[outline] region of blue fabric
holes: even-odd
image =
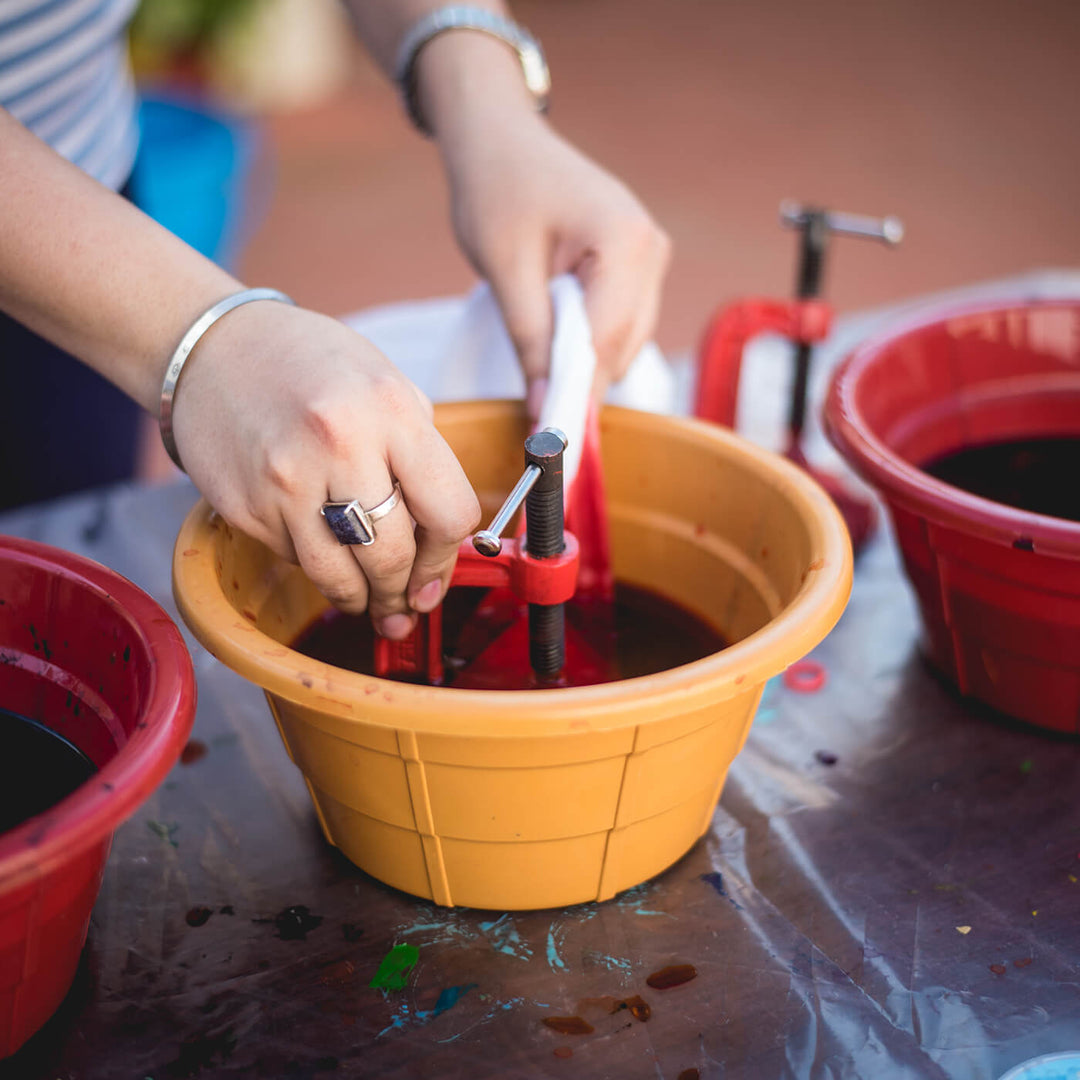
[[[132,198],[141,209],[197,250],[224,266],[230,266],[238,251],[247,185],[256,144],[252,124],[193,100],[144,92],[139,114],[141,141],[132,178]]]

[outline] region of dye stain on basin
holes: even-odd
[[[71,742],[42,723],[0,707],[0,834],[41,813],[71,794],[97,771],[93,762]]]
[[[592,685],[652,674],[686,664],[720,651],[726,646],[722,637],[706,623],[653,591],[616,583],[614,605],[575,598],[566,605],[567,663],[558,686]],[[536,687],[528,663],[527,641],[522,634],[520,666],[490,665],[482,676],[471,666],[490,644],[516,627],[523,631],[528,619],[527,605],[520,604],[505,591],[468,587],[451,589],[443,605],[443,639],[446,652],[444,686],[467,677],[471,689],[523,690]],[[374,634],[370,618],[331,611],[320,618],[294,642],[293,647],[303,654],[338,667],[370,674],[374,671]]]

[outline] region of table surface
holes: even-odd
[[[117,832],[76,985],[59,1014],[0,1074],[22,1080],[164,1080],[175,1077],[458,1077],[675,1078],[693,1068],[704,1078],[845,1077],[992,1078],[1036,1054],[1080,1047],[1080,808],[1080,745],[994,717],[959,699],[930,672],[918,654],[916,611],[887,531],[860,556],[851,603],[836,630],[812,655],[828,672],[823,689],[803,694],[770,682],[746,746],[732,769],[710,831],[682,860],[656,879],[602,904],[524,914],[439,908],[384,886],[351,865],[321,838],[302,778],[285,754],[261,692],[219,664],[190,639],[201,694],[194,732],[206,755],[176,767],[154,796]],[[0,516],[0,530],[87,554],[131,578],[175,615],[169,584],[171,544],[196,492],[184,482],[160,488],[120,487]],[[420,956],[406,989],[394,992],[368,986],[386,952],[399,943],[417,946]],[[697,978],[673,989],[652,990],[646,977],[670,964],[693,964]],[[580,1014],[596,1027],[590,1035],[558,1035],[542,1020]],[[647,1022],[608,1007],[640,994],[652,1009]]]

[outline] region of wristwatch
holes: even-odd
[[[486,9],[464,5],[448,5],[431,12],[417,21],[406,33],[399,47],[395,69],[395,78],[403,98],[405,110],[416,128],[426,135],[432,134],[419,108],[416,68],[419,52],[435,37],[448,30],[464,29],[482,32],[501,40],[515,50],[521,65],[526,87],[532,96],[539,111],[547,112],[550,87],[550,73],[542,50],[536,39],[519,25]]]

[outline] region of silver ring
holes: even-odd
[[[396,483],[390,496],[371,509],[365,510],[356,499],[347,502],[335,501],[326,501],[320,511],[340,545],[357,545],[368,546],[375,542],[376,537],[374,522],[388,515],[397,505],[401,499],[400,484]]]

